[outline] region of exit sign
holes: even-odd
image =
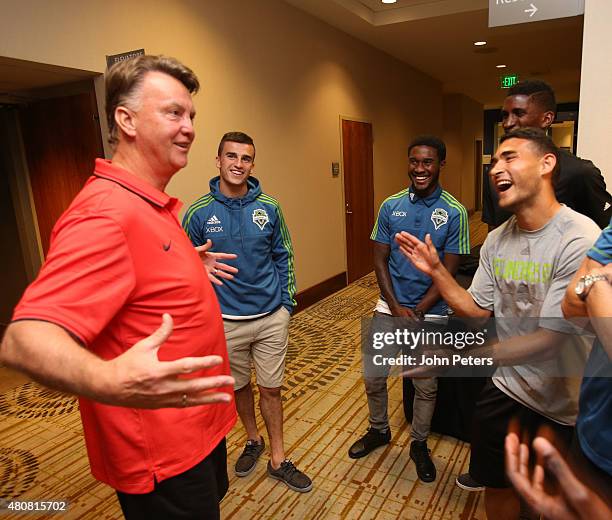
[[[519,78],[517,74],[508,74],[510,75],[505,75],[501,76],[500,81],[500,85],[502,89],[508,89],[514,86],[515,85],[519,82]]]

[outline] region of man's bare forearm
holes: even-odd
[[[584,301],[579,298],[575,291],[576,285],[581,277],[586,275],[593,269],[601,267],[600,263],[592,259],[587,257],[583,261],[577,272],[576,272],[568,286],[562,303],[562,311],[566,319],[587,316],[587,308]]]
[[[392,282],[388,266],[388,261],[390,253],[390,245],[374,242],[374,264],[377,281],[383,297],[392,311],[395,307],[399,306],[399,302],[397,300],[393,289]]]
[[[399,304],[395,296],[392,286],[390,275],[388,271],[388,268],[375,265],[375,272],[377,280],[379,287],[384,298],[390,308]]]
[[[181,358],[171,361],[159,361],[158,350],[172,334],[173,320],[169,314],[164,314],[159,328],[127,349],[117,357],[109,360],[100,359],[74,341],[64,329],[51,323],[29,320],[14,323],[8,329],[0,349],[0,360],[9,366],[29,374],[32,378],[52,388],[86,397],[105,404],[135,408],[155,408],[197,406],[205,404],[226,403],[231,400],[231,387],[235,381],[230,375],[205,375],[202,371],[221,365],[224,357],[217,355]],[[184,377],[197,372],[203,374],[196,377]]]
[[[105,402],[106,398],[105,390],[111,390],[106,385],[105,376],[107,369],[105,362],[80,345],[61,327],[44,321],[23,320],[13,323],[8,327],[0,349],[0,361],[10,367],[25,373],[35,380],[51,388]]]
[[[424,312],[426,312],[440,300],[442,296],[436,284],[433,282],[417,306],[414,309]],[[456,254],[451,254],[449,253],[444,255],[443,263],[450,275],[454,278],[459,267],[460,261],[460,256]]]
[[[531,334],[520,336],[516,336],[495,344],[488,347],[483,347],[483,351],[478,353],[479,356],[488,357],[492,358],[496,366],[508,366],[548,360],[558,356],[560,352],[560,344],[563,349],[563,343],[567,338],[568,335],[558,332],[542,328]]]
[[[442,297],[453,310],[458,317],[487,318],[491,315],[490,311],[483,309],[476,304],[469,292],[460,286],[455,279],[443,265],[439,264],[437,268],[433,270],[431,276]]]
[[[612,300],[612,285],[603,281],[599,281],[592,286],[590,291],[586,300],[586,306],[591,320],[591,324],[610,360],[612,360],[612,309],[609,304]]]

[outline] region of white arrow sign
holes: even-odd
[[[584,8],[585,0],[489,0],[489,27],[493,27],[560,18],[580,15],[584,13]]]
[[[530,9],[527,9],[523,10],[527,13],[530,13],[530,18],[533,17],[538,10],[538,8],[532,3],[529,5],[531,6]]]

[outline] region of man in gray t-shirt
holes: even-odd
[[[490,172],[499,195],[500,206],[514,214],[509,220],[489,235],[482,248],[479,266],[469,291],[462,289],[440,262],[429,236],[424,243],[404,231],[396,237],[405,256],[418,268],[430,276],[456,315],[474,318],[490,318],[494,313],[500,342],[488,351],[498,368],[481,393],[475,408],[470,469],[470,475],[486,487],[485,504],[488,518],[518,518],[519,503],[506,481],[504,467],[504,439],[511,419],[518,416],[522,426],[535,430],[545,424],[562,439],[570,440],[577,411],[579,378],[550,377],[565,374],[568,366],[578,375],[588,352],[588,342],[570,333],[574,330],[562,321],[561,303],[566,288],[586,252],[598,236],[599,228],[592,220],[558,203],[554,193],[554,180],[558,172],[558,148],[540,129],[520,128],[503,136],[493,160]]]
[[[561,304],[568,284],[577,270],[586,251],[599,235],[599,229],[592,220],[565,206],[561,207],[542,228],[532,231],[521,229],[514,214],[510,219],[490,233],[481,249],[480,263],[468,292],[478,306],[492,312],[496,319],[496,328],[500,341],[537,332],[543,328],[569,334],[556,339],[557,356],[551,359],[533,359],[526,365],[498,366],[491,381],[497,388],[516,401],[560,424],[574,426],[578,409],[579,377],[550,377],[565,374],[580,375],[593,339],[572,334],[574,330],[562,320]]]

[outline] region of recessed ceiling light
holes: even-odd
[[[485,41],[478,41],[474,42],[474,45],[477,46],[483,46],[487,44],[487,42]]]
[[[506,68],[506,65],[504,64],[498,64],[500,65],[496,65],[496,68],[500,69],[502,68]]]
[[[398,0],[382,0],[382,3],[387,4],[397,3],[395,2]]]

